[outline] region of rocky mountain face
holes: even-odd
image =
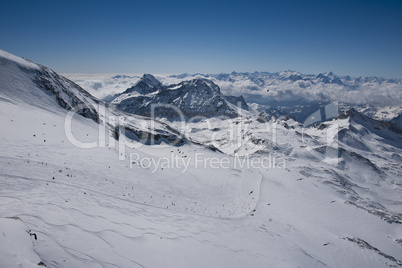
[[[168,143],[173,142],[183,141],[180,133],[163,123],[153,120],[152,127],[149,119],[141,118],[135,115],[125,113],[94,97],[78,85],[48,68],[39,64],[36,64],[26,59],[20,58],[0,50],[0,98],[12,101],[18,101],[39,108],[52,111],[60,108],[71,111],[90,119],[100,124],[104,124],[111,133],[115,139],[119,139],[119,137],[122,133],[134,140],[146,143],[164,141]],[[149,90],[158,86],[158,83],[146,76],[137,88],[127,89],[133,91],[140,90]],[[112,125],[108,120],[109,115],[115,118],[121,117],[125,119],[124,123],[120,122],[116,122]],[[139,122],[146,120],[146,129]]]
[[[0,90],[3,96],[15,99],[16,95],[22,101],[38,106],[49,109],[49,105],[52,106],[56,103],[63,108],[69,110],[74,110],[83,116],[99,122],[99,115],[95,107],[99,101],[91,96],[88,92],[73,82],[59,75],[52,70],[44,66],[32,62],[26,59],[19,58],[0,50],[0,61],[2,66],[1,70],[0,81],[2,87]],[[42,92],[31,90],[35,87],[41,88]],[[18,88],[15,88],[15,81],[17,81]],[[13,88],[13,90],[7,90],[7,88]]]
[[[232,118],[240,115],[237,106],[238,104],[241,109],[248,110],[248,106],[243,97],[225,96],[221,93],[219,86],[207,79],[195,79],[168,86],[164,86],[153,76],[149,74],[145,74],[135,85],[122,93],[114,96],[105,98],[119,109],[125,112],[147,116],[152,116],[152,107],[155,106],[153,115],[157,117],[174,118],[180,116],[179,111],[186,117],[196,117],[194,116],[208,117],[223,116]]]

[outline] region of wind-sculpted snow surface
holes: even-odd
[[[94,98],[63,78],[25,60],[0,51],[1,58],[8,64],[0,64],[0,123],[2,127],[0,159],[0,218],[18,217],[26,227],[15,227],[19,233],[29,230],[37,236],[28,236],[37,256],[31,255],[33,265],[41,262],[48,267],[399,267],[402,259],[401,235],[402,149],[398,145],[401,135],[396,125],[368,119],[354,110],[343,113],[329,121],[306,127],[289,117],[272,115],[267,111],[255,114],[248,112],[235,117],[214,117],[182,122],[163,119],[159,121],[122,112]],[[22,233],[14,258],[8,258],[10,251],[0,247],[0,267],[31,267],[20,260],[33,248],[26,243],[28,233]],[[76,92],[76,97],[98,116],[98,120],[84,113],[76,114],[74,107],[69,108],[59,101],[55,92],[68,92]],[[0,235],[10,228],[1,219]],[[177,87],[191,91],[191,85],[178,83]],[[35,82],[38,75],[49,87]],[[191,83],[210,83],[193,79]],[[212,91],[213,85],[207,84]]]
[[[0,253],[1,259],[0,264],[2,264],[2,267],[39,267],[44,264],[37,255],[34,250],[33,243],[30,237],[31,235],[34,239],[38,236],[30,230],[29,231],[21,220],[17,217],[11,217],[9,218],[0,218],[0,233],[1,231],[0,240]]]

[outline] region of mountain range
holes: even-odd
[[[147,74],[106,102],[93,96],[80,86],[46,67],[0,50],[0,123],[2,127],[0,159],[0,267],[334,267],[402,267],[402,173],[402,131],[398,124],[400,116],[388,122],[369,117],[352,108],[338,110],[334,104],[324,99],[319,109],[307,114],[308,126],[268,104],[252,103],[235,92],[229,92],[215,78],[187,77],[172,83],[178,77],[157,78]],[[196,116],[199,120],[181,120],[165,111],[158,111],[156,118],[148,117],[151,104],[171,104],[183,110],[186,117]],[[240,102],[241,110],[232,103]],[[300,82],[297,76],[286,81],[294,80]],[[331,85],[339,85],[335,78]]]
[[[162,85],[152,74],[146,74],[133,86],[129,88],[122,93],[111,96],[107,96],[104,100],[111,103],[121,110],[130,113],[147,116],[151,116],[151,111],[152,105],[159,105],[154,111],[154,116],[168,118],[179,117],[178,113],[170,107],[163,106],[160,104],[171,105],[176,107],[187,117],[203,116],[204,117],[226,116],[230,118],[239,116],[236,105],[239,103],[239,108],[248,110],[248,107],[243,97],[225,96],[220,92],[219,86],[207,79],[195,79],[168,86]]]
[[[156,75],[156,77],[165,87],[196,79],[208,79],[219,86],[223,96],[241,96],[249,106],[258,107],[259,110],[269,110],[291,115],[302,123],[315,111],[321,107],[336,101],[342,110],[354,109],[365,115],[378,120],[390,121],[402,114],[401,101],[402,103],[402,87],[401,80],[377,77],[362,77],[340,76],[336,75],[331,72],[316,75],[306,74],[290,71],[274,73],[260,72],[249,73],[209,74]],[[109,77],[105,75],[95,79],[91,76],[87,78],[78,75],[71,78],[94,95],[103,98],[109,102],[117,95],[123,93],[126,89],[135,85],[141,77],[136,75],[114,75]]]
[[[353,108],[373,118],[385,121],[389,121],[396,117],[402,113],[401,105],[402,99],[402,80],[389,78],[375,77],[362,77],[338,76],[331,72],[327,73],[321,73],[317,75],[311,74],[302,74],[298,72],[290,71],[273,73],[265,72],[243,73],[233,72],[229,74],[189,74],[175,75],[169,76],[173,79],[191,79],[195,77],[199,77],[211,79],[221,87],[224,92],[235,92],[238,94],[242,94],[248,103],[256,103],[274,108],[291,115],[295,117],[298,121],[303,122],[310,114],[321,106],[336,101],[344,111]]]

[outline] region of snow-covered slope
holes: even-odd
[[[400,210],[401,204],[398,191],[392,191],[399,188],[401,184],[401,170],[402,128],[390,123],[378,121],[367,117],[352,109],[342,113],[333,120],[309,128],[304,132],[305,140],[305,146],[308,146],[315,156],[326,161],[331,161],[331,157],[336,159],[336,170],[330,171],[345,174],[338,179],[337,186],[342,191],[348,192],[347,204],[352,204],[391,223],[402,224],[402,214]],[[311,137],[321,137],[314,142],[310,141]],[[316,142],[321,139],[321,143]]]
[[[248,106],[242,97],[224,96],[222,95],[218,86],[211,81],[206,79],[195,79],[168,86],[164,86],[153,76],[149,74],[145,74],[135,85],[124,92],[111,97],[106,97],[106,100],[112,100],[111,103],[121,110],[130,113],[148,116],[151,116],[152,110],[152,105],[159,105],[154,111],[154,116],[167,118],[179,117],[178,111],[170,106],[173,106],[178,109],[187,117],[201,116],[206,117],[220,116],[235,117],[239,115],[236,105],[240,103],[240,108],[248,110]]]
[[[1,262],[0,260],[1,267],[37,267],[44,266],[44,264],[37,255],[34,250],[32,239],[29,237],[32,236],[33,238],[37,237],[35,233],[30,232],[21,220],[17,217],[13,217],[9,218],[0,218],[0,252]]]
[[[52,109],[52,107],[62,107],[68,110],[76,109],[76,112],[99,123],[99,116],[94,106],[99,102],[84,90],[69,80],[60,76],[48,68],[14,56],[4,51],[0,50],[0,60],[1,64],[0,75],[0,92],[4,101],[14,101],[23,102],[34,106],[38,106],[45,109]],[[42,90],[37,90],[38,87]]]
[[[154,121],[144,117],[128,115],[107,106],[94,105],[96,98],[86,97],[99,116],[99,120],[72,114],[59,104],[55,95],[36,84],[32,69],[39,68],[35,64],[0,51],[9,64],[0,66],[0,123],[2,127],[0,146],[0,217],[18,217],[37,238],[31,237],[38,259],[32,259],[32,263],[41,260],[48,267],[393,267],[402,266],[401,198],[402,194],[401,159],[402,149],[395,144],[401,135],[385,126],[385,132],[376,129],[377,125],[354,112],[337,117],[330,121],[307,128],[290,118],[264,118],[251,114],[234,118],[205,118],[197,122],[193,121],[183,127],[180,122]],[[168,138],[161,137],[153,147],[130,141],[121,133],[116,137],[109,116],[126,118],[128,128],[141,133],[165,133],[185,140],[174,146],[167,144]],[[5,258],[10,251],[3,249],[0,253],[0,266],[19,264]],[[73,144],[68,134],[70,118],[73,137],[89,148]],[[65,91],[64,81],[54,85],[56,93]],[[25,256],[22,246],[17,256]],[[335,151],[341,154],[338,158],[329,152]],[[344,132],[344,136],[337,142],[337,137]],[[20,245],[27,245],[21,237]]]

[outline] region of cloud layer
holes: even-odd
[[[207,78],[212,80],[220,86],[222,92],[226,95],[243,95],[247,101],[252,102],[267,103],[273,101],[285,101],[303,99],[313,101],[337,101],[354,105],[358,105],[367,104],[379,107],[394,106],[399,106],[402,102],[402,82],[397,80],[371,79],[362,80],[357,86],[348,86],[343,84],[331,83],[325,83],[312,77],[315,79],[308,79],[292,81],[291,76],[295,73],[290,73],[280,74],[276,76],[261,73],[257,75],[252,74],[190,75],[171,76],[165,75],[155,75],[156,78],[166,85],[178,83],[184,80],[188,80],[196,78]],[[135,74],[127,75],[105,74],[96,75],[74,74],[66,74],[66,76],[77,83],[92,94],[99,98],[104,98],[105,96],[122,92],[136,83],[142,75]]]

